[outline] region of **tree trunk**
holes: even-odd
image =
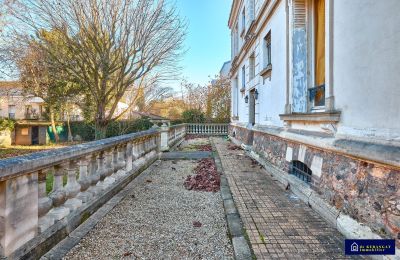
[[[69,112],[67,107],[66,116],[67,114],[67,119],[68,135],[68,142],[73,142],[73,138],[71,129],[70,124],[70,117]]]
[[[61,140],[59,140],[59,135],[58,135],[55,122],[54,111],[51,107],[49,110],[50,114],[51,125],[55,140],[56,144],[57,143]]]
[[[103,105],[101,104],[100,103],[97,107],[97,115],[95,123],[95,140],[98,140],[106,138],[106,132],[108,123],[105,119],[105,109]]]
[[[98,140],[106,138],[106,135],[107,125],[104,124],[104,122],[97,120],[96,119],[95,126],[95,140]]]

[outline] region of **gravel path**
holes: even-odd
[[[219,193],[187,191],[182,184],[187,175],[191,174],[197,163],[196,161],[160,161],[158,166],[146,171],[133,181],[136,185],[129,195],[102,219],[94,229],[90,231],[86,237],[66,255],[65,259],[232,259],[233,251],[228,236],[221,197]],[[201,227],[194,227],[199,225],[196,221],[201,223]]]

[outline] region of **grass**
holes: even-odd
[[[46,176],[46,192],[48,195],[51,191],[53,187],[54,175],[51,173]],[[65,186],[67,182],[67,175],[64,175],[63,178],[63,186]]]
[[[77,144],[77,142],[70,143],[66,142],[63,143],[42,145],[32,145],[28,146],[20,145],[15,145],[0,147],[0,159],[3,159],[27,154],[36,152],[60,148],[72,145]]]

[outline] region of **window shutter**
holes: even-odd
[[[306,26],[306,0],[294,0],[293,3],[293,24],[294,28],[305,28]]]

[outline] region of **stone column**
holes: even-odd
[[[96,174],[99,176],[99,180],[96,185],[98,187],[102,190],[106,188],[105,183],[104,185],[104,180],[106,177],[106,173],[107,173],[105,168],[104,159],[104,152],[101,152],[98,157],[97,160],[97,170]]]
[[[105,151],[106,156],[105,165],[105,176],[104,183],[105,187],[108,187],[113,184],[116,180],[112,175],[113,175],[113,173],[117,171],[118,165],[115,165],[114,161],[115,155],[114,149],[113,149],[106,152]]]
[[[38,229],[38,172],[34,172],[6,180],[0,182],[0,244],[1,252],[4,256],[8,256],[18,248],[36,236]]]
[[[161,137],[161,151],[168,151],[169,149],[168,140],[169,128],[164,122],[160,129]]]
[[[133,146],[132,148],[132,144],[130,141],[128,144],[127,142],[125,154],[126,154],[126,170],[127,172],[131,171],[133,167],[132,166],[133,161],[132,150]]]
[[[65,206],[69,208],[72,212],[81,206],[82,206],[82,201],[76,197],[80,191],[81,187],[79,183],[77,181],[77,171],[76,162],[72,160],[69,163],[67,170],[68,175],[67,182],[65,188],[67,196],[67,201],[65,202]]]
[[[49,170],[40,170],[38,173],[38,183],[39,181],[38,188],[38,215],[39,219],[38,226],[38,232],[41,233],[52,225],[54,224],[54,220],[51,216],[46,214],[51,210],[53,202],[52,201],[47,195],[46,190],[46,179],[48,171]]]
[[[89,192],[88,191],[89,186],[90,188],[90,183],[91,183],[88,177],[88,169],[90,157],[85,157],[81,158],[78,165],[79,165],[79,178],[78,183],[79,183],[81,187],[80,192],[77,196],[77,198],[81,200],[83,203],[87,203],[94,196]]]
[[[89,187],[88,191],[94,196],[98,195],[101,191],[100,187],[96,186],[100,178],[99,174],[98,176],[97,161],[97,153],[96,155],[95,153],[91,155],[89,166],[89,174],[88,178],[90,182],[91,186]]]
[[[62,219],[70,213],[70,209],[65,207],[64,203],[66,200],[66,191],[64,187],[63,186],[63,178],[65,173],[64,169],[64,165],[58,165],[53,167],[54,180],[53,183],[53,188],[49,196],[52,200],[53,204],[53,208],[49,211],[49,215],[55,219],[56,220],[60,220]]]

